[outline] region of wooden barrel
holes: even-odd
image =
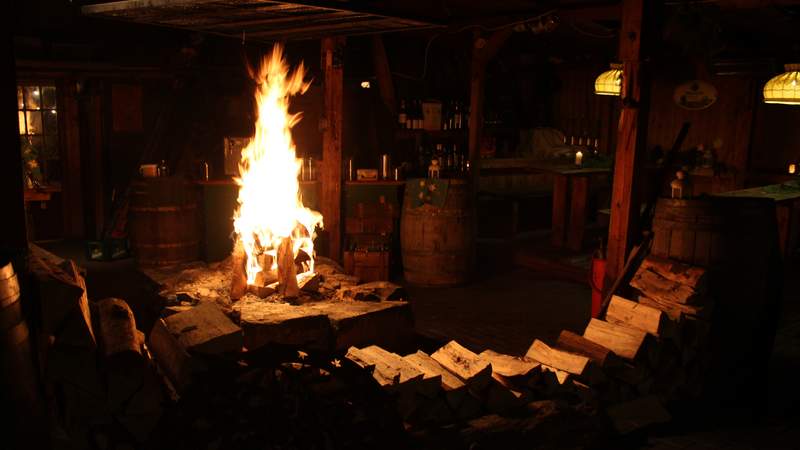
[[[723,244],[722,239],[726,225],[724,214],[710,199],[659,199],[656,205],[653,221],[653,244],[651,252],[655,255],[705,267],[724,259],[726,248]]]
[[[469,185],[463,180],[454,179],[449,181],[444,201],[440,205],[426,204],[419,206],[416,196],[420,190],[406,188],[401,220],[401,249],[405,280],[410,284],[425,286],[451,286],[465,283],[473,273],[475,257],[474,236],[474,212]],[[413,180],[408,183],[415,183],[420,180]]]
[[[11,263],[9,263],[0,268],[0,330],[6,330],[21,322],[23,318],[21,308],[19,284]]]
[[[0,267],[0,293],[2,305],[0,312],[0,368],[0,386],[13,387],[8,389],[0,389],[0,404],[8,405],[7,411],[14,411],[12,419],[14,433],[23,434],[26,429],[37,425],[29,423],[41,413],[41,406],[38,386],[38,374],[34,364],[29,328],[20,310],[20,291],[18,281],[12,265],[10,263]]]
[[[660,199],[656,205],[653,223],[653,243],[651,251],[654,255],[705,267],[721,264],[734,263],[744,257],[754,257],[758,253],[760,257],[766,257],[765,250],[770,250],[775,233],[774,220],[774,207],[771,202],[761,199],[711,197],[699,199]]]
[[[169,265],[199,259],[198,210],[193,188],[185,180],[175,177],[163,177],[161,178],[150,178],[134,181],[130,198],[129,225],[131,244],[140,265]],[[229,214],[221,211],[220,214]]]

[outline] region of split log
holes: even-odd
[[[420,351],[416,353],[404,356],[405,360],[429,377],[440,376],[440,383],[444,396],[446,402],[459,419],[463,419],[476,416],[480,411],[479,401],[469,394],[467,385],[463,381],[424,352]]]
[[[654,256],[649,256],[645,258],[640,266],[639,270],[648,270],[658,274],[662,277],[669,280],[680,283],[689,287],[699,294],[705,293],[707,287],[708,279],[706,269],[699,267],[690,265],[667,259]]]
[[[525,356],[543,364],[562,371],[579,376],[582,376],[588,373],[590,359],[585,356],[556,349],[550,347],[542,341],[536,339],[527,352]]]
[[[247,256],[241,241],[237,238],[231,258],[231,268],[232,276],[231,281],[230,298],[235,301],[244,296],[247,291],[247,277],[246,272]]]
[[[455,374],[462,380],[472,389],[479,392],[488,387],[491,379],[492,367],[490,363],[482,359],[476,354],[465,348],[455,341],[451,341],[430,356],[448,370]]]
[[[650,395],[627,402],[611,406],[606,411],[614,427],[619,433],[623,435],[654,424],[669,422],[672,418],[655,395]]]
[[[599,367],[603,368],[620,365],[621,361],[617,355],[609,349],[568,330],[562,330],[556,342],[556,348],[577,354],[586,356],[591,360]]]
[[[273,258],[270,254],[262,253],[256,256],[259,266],[262,270],[257,273],[253,285],[260,287],[266,286],[278,281],[277,273],[272,269],[273,263]]]
[[[670,320],[678,322],[682,321],[684,316],[688,316],[704,318],[709,317],[712,311],[712,305],[709,303],[703,306],[682,304],[649,297],[641,294],[637,299],[640,304],[649,306],[660,310],[664,312]]]
[[[152,367],[148,366],[145,372],[144,381],[141,388],[132,396],[125,406],[124,411],[115,414],[115,418],[136,438],[137,442],[142,443],[146,442],[152,432],[155,428],[159,421],[163,411],[162,404],[165,399],[161,387],[161,383],[158,377],[153,371]]]
[[[278,281],[278,293],[287,298],[296,298],[299,294],[299,287],[297,283],[297,269],[294,262],[295,261],[293,240],[290,236],[282,239],[277,251]]]
[[[369,345],[378,345],[390,348],[400,347],[413,339],[413,314],[409,303],[389,301],[385,302],[361,302],[351,301],[341,302],[332,301],[328,302],[313,302],[302,307],[305,312],[314,314],[318,313],[327,316],[333,335],[333,349],[344,351],[352,346],[361,347]]]
[[[340,289],[338,296],[343,299],[349,300],[368,301],[396,301],[405,300],[407,296],[405,289],[398,285],[385,281],[375,281],[354,286],[345,287]]]
[[[480,358],[489,362],[492,366],[493,373],[499,374],[505,377],[521,377],[527,375],[538,367],[539,363],[527,357],[519,357],[501,354],[490,350],[486,350],[479,354]]]
[[[372,376],[382,388],[392,392],[417,392],[431,398],[439,388],[442,380],[434,375],[426,377],[424,373],[398,355],[373,345],[362,349],[351,347],[347,350],[346,358],[363,368],[372,371]]]
[[[631,286],[639,291],[645,296],[663,301],[685,305],[692,305],[700,303],[705,299],[702,296],[697,294],[691,287],[665,278],[653,271],[640,269],[634,276],[630,283]]]
[[[545,364],[542,364],[541,366],[543,378],[546,385],[564,385],[567,381],[572,379],[571,374],[567,372]]]
[[[144,335],[136,329],[135,319],[131,310],[124,300],[113,298],[107,298],[97,302],[98,324],[103,360],[107,374],[109,404],[112,410],[116,410],[126,403],[136,391],[141,388],[144,378],[144,371],[147,359],[143,351]]]
[[[322,282],[322,276],[319,274],[307,272],[298,276],[298,286],[301,291],[308,292],[318,292]]]
[[[163,319],[166,326],[170,333],[175,336],[181,346],[188,351],[204,354],[215,355],[225,353],[239,352],[242,348],[242,329],[235,324],[212,302],[202,302],[191,310],[172,315]]]
[[[663,334],[667,325],[667,321],[665,316],[661,310],[623,298],[617,295],[613,295],[607,310],[605,320],[611,323],[621,324],[647,332],[655,336],[659,336]]]
[[[200,359],[189,354],[174,335],[170,331],[163,319],[158,319],[151,330],[148,341],[148,347],[152,352],[159,366],[176,390],[182,391],[190,385],[194,374],[206,369],[205,363]]]
[[[73,264],[60,264],[68,269],[64,271],[61,266],[53,265],[51,260],[39,257],[36,253],[31,253],[30,268],[37,282],[42,322],[42,330],[46,335],[54,336],[57,343],[75,347],[96,348],[96,341],[92,327],[87,295],[85,289],[85,285],[77,267]]]
[[[486,390],[485,401],[486,408],[491,412],[501,413],[520,406],[530,397],[521,389],[513,384],[506,378],[496,373],[492,373],[492,379],[488,389]]]
[[[647,333],[641,330],[621,325],[614,324],[592,318],[583,335],[585,338],[609,349],[621,357],[631,360],[635,359],[641,352],[645,344],[645,340]]]

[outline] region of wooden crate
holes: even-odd
[[[360,278],[362,282],[389,280],[390,256],[391,252],[388,250],[375,250],[373,251],[365,250],[344,251],[344,267],[347,273],[354,275]]]

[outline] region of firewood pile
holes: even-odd
[[[567,434],[575,438],[590,436],[597,439],[598,423],[591,418],[601,417],[610,421],[616,432],[624,434],[652,424],[670,421],[666,407],[676,401],[695,399],[702,394],[709,342],[711,299],[707,294],[708,275],[704,269],[649,256],[637,270],[630,283],[635,301],[614,294],[603,319],[591,319],[582,335],[564,329],[553,346],[536,339],[524,355],[503,355],[488,349],[477,355],[453,341],[429,354],[420,351],[402,356],[375,346],[349,348],[346,359],[373,375],[375,383],[395,398],[398,413],[412,428],[427,433],[443,425],[466,423],[460,434],[469,443],[488,439],[494,444],[504,434],[513,433],[518,439],[535,429],[538,437],[539,428],[530,426],[537,416],[537,402],[560,401],[560,414],[570,414],[573,430]]]
[[[83,274],[73,261],[63,260],[34,246],[30,258],[30,266],[37,290],[39,316],[37,326],[38,357],[51,424],[50,429],[55,448],[87,448],[103,442],[107,445],[108,436],[115,435],[115,442],[136,445],[145,441],[159,419],[165,398],[161,382],[145,344],[145,335],[137,328],[131,308],[122,299],[110,298],[89,302]]]
[[[32,256],[32,268],[38,282],[41,314],[40,363],[51,409],[54,433],[65,448],[114,448],[122,445],[173,448],[411,448],[525,447],[556,448],[596,445],[616,432],[623,434],[671,419],[665,407],[676,401],[697,398],[704,387],[712,304],[707,288],[709,275],[703,269],[649,256],[635,272],[624,295],[613,296],[602,319],[591,319],[581,335],[564,329],[553,344],[534,339],[525,355],[505,355],[489,350],[477,354],[453,341],[431,352],[376,341],[378,335],[394,334],[409,312],[401,288],[386,282],[359,284],[331,265],[322,264],[314,296],[322,293],[333,301],[291,305],[248,294],[235,303],[192,297],[201,290],[202,270],[190,276],[190,282],[171,287],[174,297],[145,337],[124,300],[112,298],[89,302],[80,267],[41,252]]]

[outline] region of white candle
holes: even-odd
[[[789,164],[788,171],[789,174],[795,174],[797,169],[796,164],[792,163],[793,164]]]
[[[577,151],[575,155],[575,165],[580,166],[582,163],[582,159],[583,155],[581,151]]]

